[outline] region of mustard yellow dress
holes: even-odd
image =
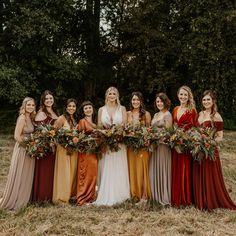
[[[139,151],[135,151],[131,148],[128,148],[127,151],[128,167],[129,173],[130,189],[131,197],[138,200],[145,199],[149,199],[152,197],[150,184],[149,173],[149,156],[150,156],[149,152],[143,149],[137,150]],[[129,113],[128,111],[128,122],[137,124],[141,123],[135,119],[130,111]],[[143,119],[142,123],[147,123]]]
[[[52,199],[54,203],[59,203],[61,202],[68,203],[71,198],[76,196],[77,174],[77,168],[78,152],[73,152],[70,156],[67,152],[67,150],[60,145],[57,145],[56,156],[54,175],[53,194],[53,199]],[[66,120],[63,126],[66,129],[70,129],[70,127],[67,121]]]

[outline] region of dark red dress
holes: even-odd
[[[193,166],[193,189],[195,206],[200,209],[205,209],[209,210],[213,209],[218,208],[236,209],[235,205],[232,201],[226,189],[223,177],[220,159],[219,158],[219,154],[218,149],[215,149],[215,154],[214,152],[215,161],[203,158],[200,163],[199,161],[194,161]],[[214,126],[217,131],[223,130],[223,122],[214,122]],[[211,121],[205,121],[201,126],[208,127],[212,127]]]
[[[38,159],[35,160],[35,170],[33,186],[32,200],[38,202],[47,201],[51,202],[52,198],[53,190],[54,168],[55,164],[55,154],[53,153],[49,153],[51,154],[47,154],[44,158]],[[45,120],[38,122],[35,123],[38,124],[49,124],[53,125],[55,121],[56,120],[48,116]]]
[[[179,154],[174,149],[172,152],[172,176],[171,199],[171,204],[178,207],[181,205],[186,206],[192,204],[192,178],[191,180],[192,172],[192,158],[190,153],[183,153]],[[187,111],[177,120],[177,112],[180,106],[176,106],[173,111],[173,118],[174,124],[178,124],[178,127],[182,127],[187,130],[193,126],[196,126],[197,120],[197,115],[196,110]]]

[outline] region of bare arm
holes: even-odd
[[[102,127],[101,117],[102,111],[103,108],[101,108],[103,107],[99,108],[98,113],[98,122],[97,125],[98,123],[98,127]]]
[[[167,128],[168,128],[172,127],[173,123],[173,119],[171,114],[169,113],[165,116],[164,120],[166,129]]]
[[[54,125],[55,128],[58,129],[62,127],[63,127],[64,124],[66,119],[65,118],[62,114],[55,122]]]
[[[42,121],[46,119],[47,117],[45,113],[41,111],[40,111],[36,114],[35,121]]]
[[[127,114],[126,109],[123,105],[122,108],[122,119],[123,117],[122,121],[123,120],[122,124],[125,124],[127,121]]]
[[[14,134],[14,139],[18,142],[22,142],[23,136],[22,138],[23,129],[25,125],[25,117],[24,115],[20,115],[17,120],[17,121]]]
[[[147,111],[146,110],[145,117],[145,123],[147,124],[145,124],[148,128],[150,126],[151,122],[151,116],[149,112]]]

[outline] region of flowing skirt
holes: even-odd
[[[161,204],[162,205],[170,205],[171,203],[171,161],[172,163],[171,156],[171,150],[168,146],[164,144],[160,144],[154,151],[150,159],[149,171],[152,194],[152,199],[156,202]]]
[[[105,153],[100,161],[100,182],[99,186],[97,200],[93,203],[96,205],[104,205],[111,206],[115,204],[120,203],[131,197],[130,196],[130,189],[128,173],[127,155],[127,151],[125,145],[121,144],[120,146],[120,150],[116,152],[111,152],[109,151]]]
[[[0,208],[11,209],[17,209],[26,205],[30,200],[34,175],[34,171],[35,159],[28,156],[25,149],[19,145],[17,141],[14,148],[10,167],[7,181],[3,196],[0,200]]]
[[[222,171],[218,150],[216,148],[215,153],[215,160],[213,161],[205,158],[200,161],[202,162],[194,161],[193,166],[193,189],[195,204],[196,207],[200,209],[205,209],[209,210],[213,209],[218,208],[236,209],[235,205],[230,198],[230,197],[225,186]]]
[[[132,198],[143,199],[147,199],[151,198],[151,191],[149,177],[149,152],[148,152],[144,150],[140,150],[136,152],[134,151],[130,148],[128,148],[128,153],[127,151],[128,157],[129,176],[130,184],[130,188],[131,196]]]
[[[89,203],[94,201],[96,197],[96,186],[98,167],[98,163],[96,154],[93,154],[79,153],[78,168],[77,189],[77,205],[81,205],[85,203]]]
[[[71,198],[76,196],[76,191],[77,169],[77,165],[78,153],[74,152],[70,155],[67,154],[67,150],[61,146],[59,144],[57,147],[55,166],[54,175],[53,196],[53,202],[57,203],[60,202],[68,203],[70,199]]]

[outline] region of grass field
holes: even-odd
[[[0,210],[0,235],[137,235],[142,235],[146,236],[153,235],[236,235],[236,211],[218,209],[211,212],[197,210],[193,207],[179,209],[168,207],[162,207],[151,203],[138,205],[130,201],[113,207],[96,207],[91,205],[87,206],[78,207],[74,205],[52,205],[46,203],[42,205],[30,205],[15,212],[12,211]],[[231,197],[236,203],[236,132],[231,132],[227,131],[220,152],[225,179]],[[12,135],[0,135],[0,196],[2,195],[5,185],[10,162],[11,154],[14,143]]]

